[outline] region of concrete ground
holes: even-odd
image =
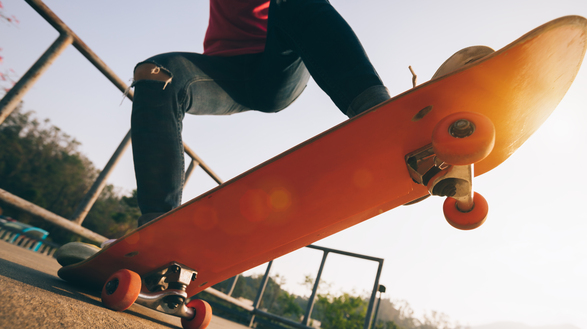
[[[103,307],[100,301],[99,292],[91,291],[69,284],[57,277],[57,272],[60,266],[52,257],[36,253],[0,240],[0,328],[181,328],[180,319],[157,312],[136,304],[124,312],[115,312]],[[208,329],[243,329],[247,327],[226,320],[218,317],[214,317]]]

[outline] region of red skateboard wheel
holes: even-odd
[[[211,321],[212,317],[212,309],[210,305],[205,301],[199,299],[195,299],[190,301],[187,305],[187,307],[193,308],[195,312],[194,318],[190,320],[182,318],[181,321],[183,329],[203,329],[207,328]]]
[[[491,120],[482,114],[471,112],[458,112],[447,116],[438,122],[432,134],[432,143],[435,154],[443,161],[452,165],[469,165],[480,161],[489,155],[493,148],[495,141],[495,128]]]
[[[135,302],[139,295],[141,288],[141,277],[136,272],[125,269],[115,272],[105,283],[101,294],[102,302],[106,307],[116,311],[123,311],[127,309]]]
[[[476,192],[475,191],[473,199],[474,206],[470,211],[464,212],[458,209],[457,203],[456,199],[449,197],[445,200],[443,207],[444,216],[449,224],[454,227],[461,230],[469,230],[474,229],[482,225],[485,221],[487,217],[489,209],[488,204],[485,198]]]

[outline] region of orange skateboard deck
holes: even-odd
[[[487,203],[472,194],[471,183],[473,177],[486,173],[506,160],[536,131],[558,105],[573,81],[584,57],[587,43],[587,19],[576,16],[569,16],[552,21],[532,31],[505,47],[452,73],[420,85],[287,151],[196,198],[130,233],[83,262],[61,268],[58,275],[64,280],[102,287],[116,271],[126,269],[137,273],[145,280],[147,274],[159,269],[180,269],[169,265],[177,263],[188,268],[191,282],[167,288],[184,291],[182,296],[192,296],[212,285],[401,205],[420,199],[430,194],[452,195],[458,204],[445,204],[445,214],[456,211],[466,215],[480,211],[473,223],[462,223],[464,229],[481,225],[487,213]],[[104,288],[110,299],[121,299],[117,287]],[[137,285],[136,280],[123,275],[116,278],[128,286]],[[187,308],[196,308],[195,315],[210,311],[192,303]],[[194,316],[193,311],[177,311],[184,319]],[[103,302],[109,307],[121,310],[116,301]],[[461,201],[454,195],[464,188],[464,196]],[[449,124],[450,136],[440,127]],[[167,306],[163,311],[173,313]]]

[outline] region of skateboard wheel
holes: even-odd
[[[116,272],[108,279],[103,288],[101,294],[102,302],[106,307],[116,311],[123,311],[127,309],[135,302],[139,295],[141,288],[141,278],[136,272],[124,269]]]
[[[489,208],[486,199],[475,191],[473,199],[474,206],[469,212],[462,212],[458,207],[456,199],[449,197],[445,200],[443,207],[444,216],[449,224],[454,227],[461,230],[472,230],[482,225],[485,221],[487,217]]]
[[[432,144],[435,154],[443,161],[452,165],[469,165],[480,161],[489,155],[493,148],[495,141],[495,128],[491,120],[482,114],[471,112],[458,112],[450,115],[444,118],[437,123],[432,135]]]
[[[189,302],[186,306],[194,309],[195,313],[195,317],[189,320],[182,318],[181,321],[183,329],[204,329],[208,327],[212,318],[212,309],[210,305],[205,301],[198,299],[194,299]]]

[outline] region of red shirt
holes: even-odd
[[[209,24],[204,41],[204,54],[218,56],[229,56],[258,53],[263,52],[265,44],[267,31],[267,24],[269,1],[265,0],[210,0],[210,15]]]

